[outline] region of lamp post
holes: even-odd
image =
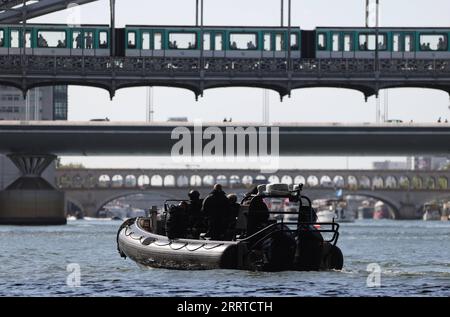
[[[110,23],[111,43],[111,47],[110,52],[111,50],[111,56],[115,57],[116,55],[115,45],[116,40],[115,29],[115,0],[110,0],[110,17],[111,21]]]

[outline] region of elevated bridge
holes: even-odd
[[[85,215],[95,217],[100,209],[106,204],[121,197],[140,194],[151,195],[155,205],[161,205],[165,199],[174,198],[187,198],[187,192],[192,188],[198,189],[203,195],[207,194],[215,183],[222,184],[227,192],[245,193],[255,184],[270,183],[305,184],[305,194],[315,199],[335,196],[336,189],[342,189],[344,195],[355,195],[375,198],[384,202],[391,207],[397,219],[417,219],[421,217],[420,208],[428,201],[450,198],[450,190],[449,185],[450,171],[433,171],[387,170],[383,171],[369,170],[283,170],[270,174],[262,174],[256,170],[169,170],[147,169],[58,169],[56,175],[56,180],[58,188],[64,191],[68,200],[79,206]]]

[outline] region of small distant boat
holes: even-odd
[[[435,203],[428,203],[424,205],[424,213],[422,219],[425,221],[437,221],[442,220],[442,210],[440,205]]]
[[[350,213],[346,210],[347,202],[341,199],[325,199],[321,200],[317,200],[316,203],[317,212],[316,212],[319,223],[324,222],[326,223],[333,222],[347,223],[356,221],[354,215]]]
[[[386,205],[382,202],[380,201],[376,203],[374,207],[373,219],[376,220],[380,220],[389,218],[389,214]]]

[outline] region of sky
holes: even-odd
[[[204,97],[196,101],[192,92],[183,89],[158,87],[154,90],[155,121],[165,121],[171,117],[187,117],[191,120],[216,121],[221,122],[225,117],[232,118],[234,122],[262,122],[263,89],[253,88],[224,88],[205,91]],[[375,98],[370,98],[366,103],[361,92],[344,89],[322,88],[293,90],[292,97],[281,102],[278,93],[270,92],[270,122],[328,122],[359,123],[376,121]],[[113,121],[146,121],[146,88],[129,88],[117,91],[115,98],[111,102],[107,91],[96,88],[70,86],[69,91],[69,120],[80,121],[107,117]],[[159,25],[191,25],[195,23],[195,0],[116,0],[117,12],[117,28],[128,24]],[[411,88],[399,88],[381,92],[381,101],[387,96],[389,106],[388,119],[419,122],[436,122],[439,117],[450,119],[450,100],[447,93],[435,90]],[[363,26],[365,22],[364,8],[366,0],[292,0],[292,25],[307,29],[313,29],[317,26]],[[280,24],[280,0],[205,0],[205,25],[245,25],[263,26]],[[450,27],[450,0],[380,0],[380,26],[421,26]],[[352,158],[335,157],[319,158],[302,157],[283,159],[287,168],[370,168],[372,160],[385,160],[390,158],[356,157]],[[108,158],[90,158],[71,157],[63,158],[63,162],[80,162],[89,167],[128,167],[132,168],[161,166],[172,167],[166,160],[136,157]],[[109,24],[109,0],[101,0],[80,7],[80,21],[84,24]],[[37,23],[66,23],[70,20],[70,11],[66,10],[31,20]],[[391,158],[404,161],[406,158]]]

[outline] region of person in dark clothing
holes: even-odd
[[[231,194],[227,196],[230,204],[229,211],[229,217],[227,222],[228,226],[226,238],[226,240],[233,240],[235,234],[237,219],[239,215],[240,208],[240,204],[238,203],[237,202],[237,197],[235,194]]]
[[[173,239],[186,238],[187,232],[187,214],[188,204],[183,201],[177,206],[172,206],[169,211],[169,217],[166,223],[166,234],[169,239]]]
[[[230,204],[228,199],[225,194],[220,184],[216,184],[213,191],[207,196],[203,203],[203,210],[205,214],[208,219],[209,230],[207,236],[211,237],[212,240],[219,240],[224,239],[225,234],[227,229],[227,222],[229,215]]]
[[[207,230],[205,223],[205,217],[202,208],[203,200],[200,199],[200,193],[195,190],[191,190],[188,195],[190,199],[188,207],[188,226],[190,234],[193,239],[198,239],[201,233]]]
[[[249,206],[247,224],[247,236],[250,236],[262,229],[267,225],[270,216],[268,207],[263,200],[262,196],[255,196],[251,201]]]

